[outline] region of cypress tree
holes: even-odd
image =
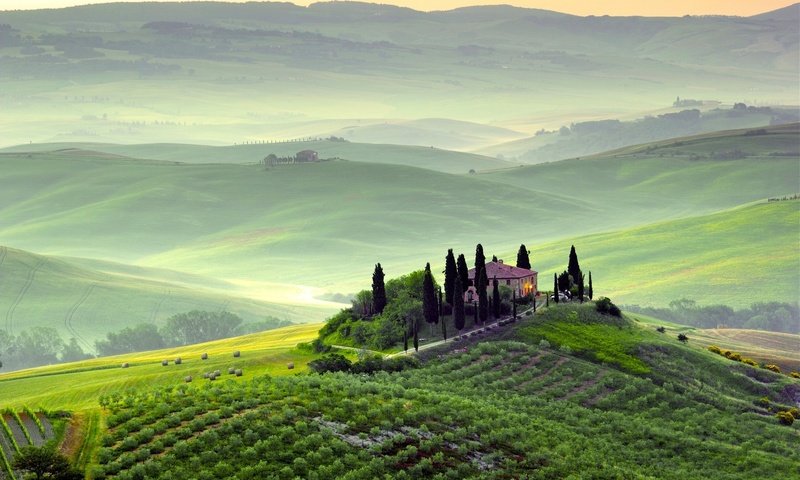
[[[474,283],[477,288],[478,283],[477,279],[480,274],[485,289],[488,285],[488,277],[485,270],[486,264],[483,248],[481,244],[476,245],[475,264],[475,281]]]
[[[429,263],[427,262],[423,279],[423,290],[422,294],[423,300],[423,313],[425,321],[429,324],[432,332],[433,325],[438,322],[438,307],[437,305],[432,276]]]
[[[498,257],[495,255],[493,255],[492,260],[492,262],[498,262]]]
[[[558,278],[557,274],[554,273],[554,299],[555,303],[559,303],[559,293],[558,282]]]
[[[458,274],[456,262],[452,249],[448,249],[445,261],[445,277],[444,282],[445,298],[448,304],[452,305],[454,288],[453,287],[455,278]]]
[[[467,290],[469,286],[469,282],[468,269],[464,254],[460,254],[457,260],[457,265],[458,275],[460,279],[461,291],[462,295]],[[454,291],[458,291],[455,288]]]
[[[589,271],[588,290],[588,296],[591,301],[593,298],[593,293],[592,278],[591,271]]]
[[[387,302],[385,289],[384,274],[380,263],[376,264],[372,279],[372,284],[373,304],[376,314],[381,314],[385,307]]]
[[[464,293],[453,296],[453,318],[454,326],[459,333],[460,334],[465,325],[465,318],[463,294]],[[461,289],[460,276],[456,276],[454,283],[454,291],[457,292]]]
[[[478,277],[480,282],[478,287],[479,301],[478,309],[480,322],[484,325],[487,320],[488,316],[488,283],[486,277],[485,268],[480,271],[480,275]]]
[[[442,290],[441,286],[439,286],[437,291],[438,307],[438,312],[439,318],[443,318],[443,303]]]
[[[405,352],[409,351],[408,350],[408,329],[406,324],[403,329],[403,347]]]
[[[524,244],[521,244],[518,251],[517,255],[516,266],[520,268],[524,268],[529,270],[531,269],[531,265],[529,257],[529,252]]]
[[[499,284],[496,275],[493,279],[493,295],[492,293],[493,316],[495,320],[499,319],[500,315],[500,308],[501,304],[499,288]]]
[[[580,281],[582,273],[581,272],[577,256],[574,245],[572,245],[570,250],[568,267],[567,272],[572,278],[574,284],[578,284]]]
[[[584,299],[584,287],[585,289],[584,280],[584,276],[582,273],[581,276],[580,280],[578,284],[578,295],[581,303],[583,303]]]

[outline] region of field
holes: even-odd
[[[744,357],[748,357],[760,362],[778,365],[784,371],[788,372],[795,371],[800,372],[800,336],[785,333],[740,329],[696,329],[691,334],[699,344],[706,346],[713,345],[739,353]]]
[[[307,362],[315,358],[314,354],[296,349],[294,345],[316,339],[319,323],[285,328],[239,337],[183,347],[100,358],[79,362],[34,368],[0,375],[3,396],[0,400],[0,408],[21,408],[25,406],[50,410],[96,410],[101,396],[133,389],[147,389],[153,387],[183,384],[185,376],[192,376],[195,383],[209,382],[203,378],[203,373],[221,370],[227,379],[229,367],[241,368],[244,375],[236,380],[246,380],[265,375],[282,375],[305,371]],[[201,353],[208,353],[209,359],[204,361],[200,359]],[[183,362],[177,366],[173,360],[180,356]],[[239,350],[242,357],[234,358],[232,353]],[[293,370],[286,369],[289,362],[296,364]],[[169,367],[161,366],[162,360],[169,360]],[[129,363],[129,368],[121,368],[122,363]]]

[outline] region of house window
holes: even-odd
[[[510,280],[507,280],[506,283],[506,285],[510,285]]]

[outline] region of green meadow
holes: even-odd
[[[209,383],[202,375],[219,369],[223,375],[217,380],[221,383],[229,379],[243,381],[264,375],[285,375],[306,371],[308,362],[316,358],[316,354],[295,348],[298,343],[307,342],[316,338],[320,324],[307,324],[189,346],[106,357],[71,363],[33,368],[0,375],[0,388],[4,394],[0,397],[0,408],[20,409],[25,406],[50,410],[91,410],[99,408],[99,396],[131,390],[144,390],[156,387],[183,384],[186,376],[193,376],[193,384]],[[242,369],[243,374],[240,378],[227,373],[230,367]],[[208,353],[208,360],[201,360],[202,353]],[[169,367],[162,366],[162,360],[169,360]],[[183,362],[178,365],[173,362],[179,356]],[[239,351],[241,356],[234,359],[233,351]],[[121,368],[122,363],[129,363],[129,368]],[[295,364],[292,369],[286,368],[289,363]]]

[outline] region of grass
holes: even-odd
[[[800,344],[800,335],[744,329],[696,329],[691,334],[691,339],[704,347],[715,345],[723,349],[738,352],[744,357],[751,358],[761,363],[778,365],[786,373],[793,371],[800,371],[800,355],[798,348]]]
[[[603,234],[572,238],[532,247],[532,257],[536,268],[548,275],[540,275],[540,289],[553,272],[566,269],[569,245],[575,245],[584,272],[592,271],[595,295],[606,295],[619,303],[664,306],[675,299],[690,298],[702,304],[720,304],[743,307],[758,301],[772,300],[786,302],[797,301],[800,281],[800,255],[796,249],[800,219],[800,201],[785,201],[758,204],[705,216],[665,222],[647,226]]]
[[[545,338],[554,348],[564,346],[568,347],[578,355],[582,355],[604,364],[610,364],[630,373],[639,374],[649,373],[651,368],[634,355],[640,344],[652,338],[643,331],[624,319],[609,316],[598,313],[594,310],[594,304],[579,305],[574,304],[554,305],[541,311],[535,318],[534,324],[519,329],[520,337],[533,344]]]
[[[4,394],[0,402],[0,408],[20,409],[26,406],[51,410],[90,410],[98,408],[99,396],[130,389],[147,388],[162,385],[182,384],[185,376],[194,376],[194,384],[204,382],[203,373],[219,369],[226,373],[229,366],[242,367],[244,374],[239,380],[265,375],[281,375],[305,371],[307,362],[317,358],[314,354],[296,349],[295,344],[315,339],[320,325],[312,324],[285,328],[197,345],[93,359],[79,362],[34,368],[0,375],[0,384]],[[235,350],[241,351],[241,357],[234,359],[231,353]],[[209,353],[209,360],[200,360],[201,353]],[[163,359],[171,360],[168,367],[160,366]],[[287,370],[288,362],[294,362],[295,370]],[[173,360],[180,356],[182,365],[174,365]],[[130,368],[119,368],[123,362],[130,363]]]

